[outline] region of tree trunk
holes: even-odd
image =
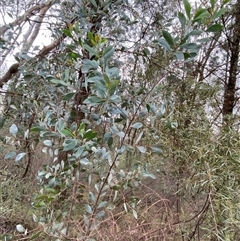
[[[235,104],[236,90],[236,86],[238,70],[239,51],[240,33],[240,1],[237,1],[234,14],[235,18],[233,26],[233,30],[231,36],[228,37],[229,54],[230,58],[230,62],[229,73],[228,78],[225,84],[224,95],[222,114],[223,114],[223,120],[226,124],[227,123],[228,117],[232,115]]]

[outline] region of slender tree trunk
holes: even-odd
[[[224,94],[223,107],[222,111],[223,117],[224,122],[227,123],[227,120],[229,116],[233,114],[233,110],[235,105],[236,90],[236,86],[238,70],[239,51],[240,33],[240,1],[237,1],[236,5],[235,6],[235,11],[234,15],[235,17],[232,34],[231,35],[228,39],[230,63],[229,72],[228,78],[225,84]]]

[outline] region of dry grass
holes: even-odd
[[[76,218],[68,224],[72,227],[67,240],[73,240],[78,241],[87,240],[91,238],[100,241],[133,241],[137,240],[141,241],[150,240],[155,241],[159,240],[164,241],[172,241],[179,240],[179,231],[177,225],[173,225],[175,218],[176,218],[171,209],[169,200],[163,198],[156,192],[152,189],[144,185],[141,189],[146,188],[144,196],[140,197],[141,200],[135,209],[138,215],[137,220],[134,216],[130,204],[127,204],[129,212],[125,211],[122,203],[117,206],[112,210],[107,210],[105,217],[101,221],[97,220],[92,220],[94,225],[93,225],[90,233],[86,234],[86,232],[83,218],[80,214],[78,221]]]

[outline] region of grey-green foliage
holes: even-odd
[[[42,221],[45,217],[45,222],[59,222],[57,226],[55,225],[49,227],[48,231],[50,235],[58,235],[59,231],[67,236],[70,224],[66,223],[62,223],[62,219],[74,216],[74,210],[78,205],[75,199],[77,198],[83,209],[78,212],[84,219],[86,233],[78,234],[88,237],[98,226],[98,222],[107,215],[104,208],[114,201],[109,197],[109,193],[115,192],[114,199],[118,198],[118,192],[127,188],[135,179],[138,180],[141,174],[138,170],[127,172],[118,167],[120,156],[124,154],[127,150],[139,151],[145,153],[145,147],[128,143],[130,136],[129,132],[133,129],[140,132],[144,124],[136,120],[144,102],[136,104],[134,112],[130,114],[129,109],[121,106],[122,100],[122,91],[119,90],[119,71],[117,67],[111,66],[110,59],[113,57],[114,51],[112,46],[106,46],[106,41],[99,36],[95,35],[99,42],[95,42],[93,46],[88,48],[84,47],[98,56],[96,60],[82,59],[82,73],[86,74],[85,82],[86,88],[91,87],[91,92],[82,103],[88,106],[88,113],[90,118],[85,125],[84,120],[80,126],[75,122],[69,125],[68,120],[68,114],[56,120],[57,113],[52,109],[46,109],[44,120],[40,125],[32,128],[31,131],[38,132],[43,139],[43,143],[48,149],[48,153],[62,152],[67,154],[63,160],[59,154],[57,158],[57,164],[42,171],[38,175],[40,182],[46,186],[36,198],[34,206],[41,208],[45,213],[52,209],[51,216],[43,216]],[[63,80],[49,79],[53,84],[64,91],[71,87],[70,83]],[[91,125],[104,126],[106,132],[99,133],[91,129]],[[62,211],[60,216],[57,205],[61,206]],[[92,33],[87,36],[94,41]],[[69,98],[62,96],[70,102],[71,98]],[[55,131],[48,132],[49,127]],[[116,118],[120,124],[116,123]]]

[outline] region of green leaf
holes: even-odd
[[[80,162],[81,164],[86,166],[92,163],[86,158],[84,158],[80,160]]]
[[[17,162],[19,161],[24,157],[25,157],[27,153],[23,152],[24,153],[19,153],[15,158],[16,163]]]
[[[106,132],[104,135],[103,139],[103,143],[105,143],[107,140],[108,142],[108,140],[112,135],[112,133],[110,132]]]
[[[182,28],[185,28],[186,24],[186,18],[184,14],[180,12],[178,12],[178,17],[181,24]]]
[[[27,81],[31,81],[35,76],[30,74],[26,74],[25,76],[24,74],[24,80]]]
[[[213,9],[215,8],[215,2],[216,4],[215,0],[210,0],[212,10]]]
[[[70,139],[72,140],[67,140],[63,143],[63,147],[64,147],[63,151],[67,151],[72,150],[76,147],[78,141],[75,139]]]
[[[149,49],[148,48],[144,48],[143,52],[145,56],[149,56],[151,53]]]
[[[77,93],[74,92],[66,94],[63,98],[63,100],[67,101],[71,99],[71,98]]]
[[[123,131],[121,131],[115,134],[117,135],[121,138],[123,138],[125,134]]]
[[[69,130],[68,129],[59,130],[61,131],[59,132],[65,136],[69,137],[73,137],[74,138],[75,137],[73,133]]]
[[[86,44],[82,44],[82,47],[86,50],[93,55],[96,55],[97,53],[95,49],[90,47],[90,46]]]
[[[186,43],[189,37],[189,34],[187,35],[181,40],[180,45],[181,45]]]
[[[226,11],[226,8],[221,8],[220,10],[214,13],[213,18],[214,19],[216,19],[223,15]]]
[[[92,120],[97,121],[101,118],[100,117],[98,114],[92,114],[91,117]]]
[[[224,0],[223,3],[224,6],[226,4],[231,1],[229,0]]]
[[[88,131],[84,134],[83,139],[91,140],[92,139],[96,137],[98,133],[96,132],[94,132],[90,130],[91,131]]]
[[[119,80],[114,80],[110,82],[107,87],[109,94],[109,95],[113,95],[115,92],[119,83]]]
[[[113,68],[106,67],[106,73],[109,78],[118,77],[119,76],[119,72],[120,72],[118,68],[116,67],[111,67]]]
[[[95,0],[90,0],[90,1],[97,10],[98,6]]]
[[[210,40],[210,38],[200,38],[202,39],[197,39],[197,42],[204,43],[211,41]]]
[[[82,123],[81,124],[78,130],[78,135],[82,137],[85,131],[85,123],[84,122]]]
[[[92,32],[88,32],[87,35],[89,40],[94,40],[94,37]]]
[[[137,146],[137,149],[142,153],[146,153],[146,148],[142,146]]]
[[[179,51],[178,50],[175,54],[175,55],[178,61],[179,60],[184,60],[184,56],[183,52]]]
[[[168,31],[164,30],[162,32],[164,38],[171,47],[175,46],[174,45],[174,41],[171,35]]]
[[[154,104],[150,104],[150,111],[155,114],[156,114],[157,109],[155,105]]]
[[[24,233],[25,232],[25,228],[20,224],[16,225],[16,228],[19,233]]]
[[[106,86],[101,83],[99,83],[95,84],[92,88],[92,89],[96,90],[97,94],[98,94],[97,96],[102,99],[106,99],[105,98],[107,95],[107,90]],[[92,95],[95,96],[97,95]]]
[[[12,151],[8,153],[7,153],[4,158],[5,160],[10,159],[16,156],[16,152]]]
[[[91,103],[95,103],[100,104],[98,103],[103,103],[107,100],[101,98],[97,96],[91,96],[87,98],[84,102],[87,100]]]
[[[120,96],[116,95],[111,95],[113,96],[110,96],[109,100],[111,103],[115,103],[116,104],[121,103],[121,100]]]
[[[44,140],[43,143],[45,146],[51,147],[53,144],[51,140]]]
[[[184,53],[184,59],[186,60],[192,57],[191,56],[189,53],[185,52]]]
[[[162,38],[158,40],[161,45],[166,49],[169,51],[171,50],[171,47],[170,46],[165,39]]]
[[[163,152],[161,148],[157,147],[151,147],[152,151],[159,154],[163,154]]]
[[[214,24],[210,26],[206,31],[207,32],[218,32],[222,30],[223,28],[224,27],[220,24]]]
[[[40,126],[36,126],[34,127],[33,127],[29,130],[32,132],[38,132],[48,130],[44,127]]]
[[[185,0],[183,1],[184,3],[184,7],[187,15],[190,20],[191,17],[191,6],[189,2],[187,1],[189,0]]]
[[[114,125],[113,124],[110,128],[111,132],[115,134],[119,133],[120,132],[116,126]]]
[[[136,218],[134,219],[138,219],[138,215],[136,211],[136,210],[133,209],[132,212],[133,210],[133,216]]]
[[[96,68],[100,65],[99,64],[98,62],[94,60],[93,60],[86,59],[82,60],[83,65],[86,65],[92,68]]]
[[[67,36],[71,38],[73,38],[72,34],[70,30],[71,29],[63,29],[63,33]]]
[[[46,176],[45,175],[49,172],[44,171],[39,171],[37,175],[40,177]]]
[[[99,219],[102,219],[105,215],[105,211],[103,210],[99,212],[98,212],[96,216],[98,220]]]
[[[87,82],[92,83],[96,83],[105,79],[103,77],[102,75],[98,76],[95,76],[87,78]]]
[[[114,190],[117,191],[121,190],[121,186],[117,185],[115,185],[110,188]]]
[[[82,154],[85,149],[85,146],[82,146],[78,147],[76,152],[73,154],[77,157],[75,158],[79,158]]]
[[[103,53],[103,57],[105,62],[111,58],[113,56],[114,52],[114,48],[112,46],[108,46],[104,51]]]
[[[109,147],[110,149],[113,143],[113,137],[111,137],[113,136],[109,137],[107,141]]]
[[[17,136],[16,135],[18,132],[18,127],[14,124],[13,123],[9,129],[9,131],[13,136]]]
[[[99,64],[98,62],[94,60],[85,59],[81,62],[83,62],[83,65],[81,69],[82,71],[82,73],[88,73],[89,71],[89,70],[98,68]]]
[[[60,134],[55,132],[49,132],[47,131],[41,134],[43,135],[41,136],[46,137],[60,137]]]
[[[201,20],[207,17],[210,17],[210,13],[205,9],[199,9],[196,13],[193,20],[193,23],[199,21],[197,20]]]
[[[99,203],[98,208],[98,209],[107,207],[108,203],[107,201],[103,201]]]
[[[201,46],[195,43],[186,43],[188,44],[184,44],[180,47],[191,50],[194,49],[200,49],[201,47]]]
[[[203,31],[201,30],[194,30],[192,31],[187,35],[192,36],[192,35],[195,36],[196,35],[197,36],[203,33]]]
[[[138,129],[144,126],[143,125],[141,122],[137,122],[132,125],[130,126],[135,129]]]
[[[96,200],[95,195],[91,192],[89,192],[89,197],[92,202],[95,202]]]
[[[88,203],[85,207],[85,210],[90,214],[94,213],[93,212],[91,207]]]
[[[68,83],[64,82],[63,80],[55,79],[51,79],[50,82],[54,84],[61,85],[67,87],[68,87]]]

